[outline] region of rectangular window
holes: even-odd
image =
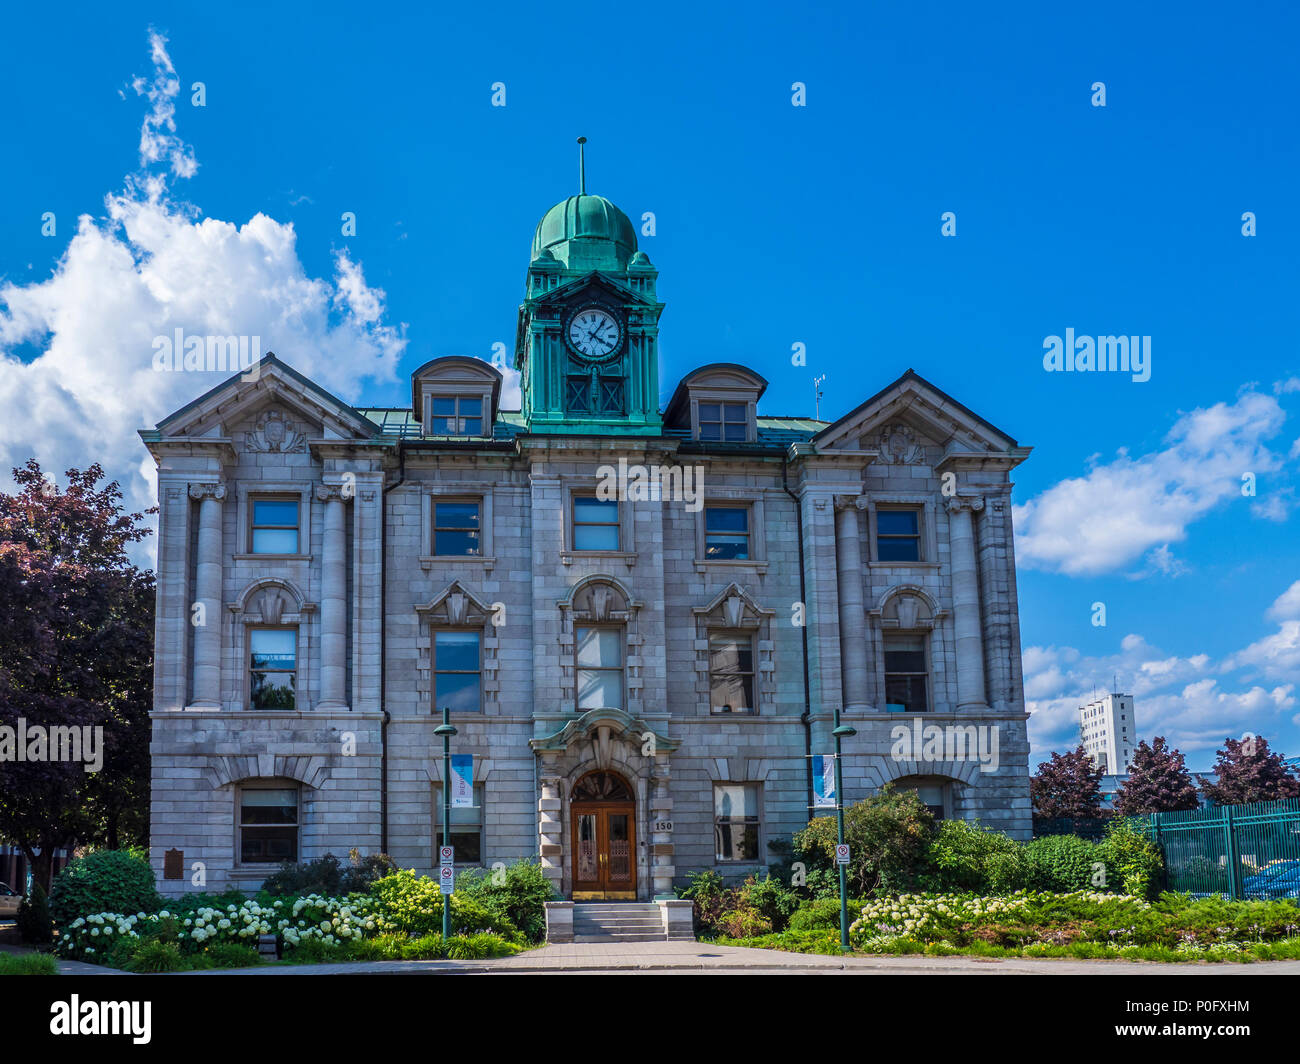
[[[482,552],[481,529],[481,503],[474,501],[435,501],[433,505],[434,542],[433,549],[434,556],[480,556]]]
[[[296,862],[298,858],[298,792],[296,788],[249,788],[241,789],[239,799],[240,864],[276,864],[287,861]]]
[[[750,512],[748,507],[705,506],[705,558],[711,560],[744,560],[750,558]]]
[[[715,714],[734,713],[755,713],[754,686],[753,641],[749,635],[738,633],[711,636],[709,641],[711,712]]]
[[[445,705],[453,713],[475,713],[481,711],[481,632],[473,630],[437,630],[434,635],[434,696],[433,711],[440,714]]]
[[[254,499],[252,505],[251,552],[259,554],[297,554],[299,550],[300,501],[296,499]]]
[[[936,820],[943,820],[945,815],[944,789],[942,785],[921,784],[915,787],[914,790],[922,804],[926,806]]]
[[[698,404],[699,436],[701,441],[744,442],[747,438],[747,425],[748,421],[747,404],[739,403],[702,402]]]
[[[714,784],[715,857],[717,861],[757,861],[759,854],[759,788],[757,784],[727,784]]]
[[[458,435],[481,436],[483,432],[483,398],[479,396],[432,396],[430,431],[432,435]]]
[[[919,509],[877,509],[876,514],[877,542],[877,560],[882,562],[905,561],[921,561],[919,518]]]
[[[618,500],[601,500],[591,496],[575,496],[572,501],[573,551],[620,551],[620,533]]]
[[[624,699],[623,647],[621,630],[609,628],[578,627],[575,634],[576,702],[578,711],[599,708],[623,708]]]
[[[886,635],[884,641],[885,689],[887,712],[921,713],[928,709],[927,687],[928,683],[924,636]]]
[[[450,843],[453,848],[454,866],[481,865],[483,861],[483,811],[484,789],[480,784],[473,787],[474,808],[454,807],[450,808]],[[441,785],[434,785],[434,855],[443,843],[443,797]]]
[[[254,628],[249,630],[250,662],[250,710],[294,710],[296,706],[296,662],[297,630],[292,628]]]

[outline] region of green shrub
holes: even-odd
[[[748,877],[740,889],[740,902],[745,907],[757,911],[771,926],[773,930],[779,932],[785,929],[791,916],[798,908],[800,899],[779,881],[769,875],[760,881],[753,876]]]
[[[788,923],[788,930],[792,932],[802,932],[829,929],[839,929],[841,910],[838,898],[819,898],[806,903],[791,916]],[[849,921],[855,919],[859,910],[849,905]]]
[[[141,942],[128,964],[127,970],[136,973],[155,973],[179,971],[187,967],[178,944],[153,940],[146,940]]]
[[[53,929],[50,909],[45,891],[39,883],[34,883],[30,895],[21,901],[16,919],[18,931],[23,942],[35,945],[49,944],[53,938]]]
[[[198,956],[205,958],[216,968],[241,968],[254,967],[262,963],[261,956],[255,948],[241,943],[224,942],[211,945],[202,950]]]
[[[728,887],[720,874],[713,870],[708,869],[687,874],[687,886],[678,890],[679,897],[692,900],[695,925],[697,931],[708,934],[716,932],[723,912],[734,908],[737,902],[737,891]]]
[[[1021,846],[1001,832],[984,829],[976,823],[960,820],[945,820],[939,824],[930,845],[930,856],[934,871],[925,877],[927,889],[943,891],[1002,892],[1023,886],[1025,864]],[[998,885],[992,883],[996,877]]]
[[[490,934],[455,935],[447,941],[446,957],[455,960],[470,960],[509,955],[517,951],[518,947],[506,941],[498,935]]]
[[[331,853],[308,862],[283,864],[263,882],[262,890],[271,896],[319,894],[323,896],[342,896],[356,892],[366,892],[374,882],[396,871],[396,866],[389,856],[382,854],[363,855],[354,847],[349,853],[349,863],[345,866]]]
[[[376,881],[368,893],[378,901],[380,914],[393,925],[394,929],[410,935],[441,934],[443,897],[438,882],[430,877],[417,877],[412,869],[399,871]],[[521,937],[517,928],[501,913],[492,911],[476,899],[459,893],[451,896],[451,925],[454,932],[462,933],[494,930],[509,938]]]
[[[139,939],[124,935],[116,937],[110,946],[101,954],[96,962],[110,968],[118,970],[127,970],[140,945]]]
[[[403,941],[397,951],[397,957],[406,960],[422,960],[441,959],[447,956],[448,943],[444,943],[441,934],[430,934]]]
[[[538,865],[531,861],[520,861],[502,870],[472,870],[459,876],[458,893],[481,904],[498,918],[497,927],[516,927],[529,942],[543,942],[546,932],[545,903],[556,900],[558,896]]]
[[[296,945],[286,945],[283,958],[295,964],[332,963],[352,959],[352,954],[349,947],[342,944],[329,943],[317,937],[304,938]]]
[[[724,912],[717,921],[717,929],[724,936],[730,938],[746,938],[773,933],[772,922],[752,907]]]
[[[1152,900],[1158,895],[1164,881],[1164,868],[1163,857],[1159,846],[1142,832],[1134,820],[1127,818],[1116,818],[1108,825],[1107,836],[1099,847],[1100,859],[1105,862],[1109,877],[1117,882],[1109,882],[1109,889],[1122,889],[1127,894]]]
[[[0,976],[9,975],[58,975],[57,963],[54,957],[47,954],[37,953],[11,954],[0,952]]]
[[[864,895],[876,890],[892,892],[914,888],[931,869],[929,850],[935,819],[913,791],[898,791],[887,785],[878,792],[847,808],[845,812],[845,840],[851,847],[851,862],[848,868],[849,891],[855,895]],[[817,817],[793,837],[795,852],[813,868],[829,868],[833,865],[837,834],[835,817]]]
[[[1025,852],[1029,868],[1029,875],[1033,888],[1038,890],[1065,893],[1077,890],[1089,890],[1100,889],[1100,885],[1094,885],[1095,865],[1104,861],[1097,845],[1073,835],[1054,835],[1035,839],[1025,847]]]
[[[130,852],[117,850],[100,850],[91,852],[74,860],[55,877],[50,894],[50,911],[56,925],[61,929],[80,916],[104,912],[128,914],[157,912],[162,904],[156,889],[153,872],[148,863]]]

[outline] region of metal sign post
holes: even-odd
[[[451,769],[450,738],[457,734],[457,729],[449,722],[449,706],[443,705],[443,723],[434,730],[434,734],[442,736],[444,749],[443,782],[443,841],[444,859],[451,847],[450,832],[451,788]],[[442,934],[444,943],[451,937],[451,922],[450,918],[451,900],[450,893],[444,888],[444,899],[442,915]],[[450,877],[446,876],[445,870],[441,881],[445,883],[450,879],[454,882],[454,874]]]
[[[848,912],[847,905],[847,868],[849,853],[848,847],[845,843],[844,828],[842,762],[842,739],[856,734],[856,730],[850,726],[841,724],[839,706],[834,711],[835,726],[832,733],[835,741],[835,777],[837,836],[836,860],[839,878],[841,949],[844,954],[850,952]]]

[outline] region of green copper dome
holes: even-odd
[[[532,259],[536,260],[543,251],[548,251],[568,269],[624,271],[637,248],[635,231],[631,221],[618,207],[603,197],[591,195],[570,196],[548,210],[537,227],[532,244]]]

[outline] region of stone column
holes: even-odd
[[[541,796],[538,802],[538,827],[540,843],[540,862],[544,875],[558,893],[562,891],[563,868],[562,825],[562,803],[560,795],[560,776],[544,774],[541,778]]]
[[[316,497],[325,503],[322,555],[320,699],[317,704],[317,709],[338,710],[347,708],[346,693],[347,622],[345,536],[345,507],[340,486],[322,485],[316,488]]]
[[[835,502],[836,515],[835,524],[838,605],[841,648],[843,710],[864,710],[868,708],[869,679],[868,674],[858,498],[854,496],[837,496]]]
[[[950,557],[957,667],[957,709],[987,709],[979,588],[974,542],[973,514],[984,509],[983,497],[955,497],[947,500],[946,505],[949,515]]]
[[[672,811],[672,801],[669,795],[669,776],[667,764],[655,765],[655,773],[650,779],[652,791],[649,806],[649,823],[651,838],[652,866],[652,877],[654,897],[674,897],[672,884],[675,873],[673,840],[671,831],[655,831],[655,821],[671,821]]]
[[[221,603],[223,571],[222,532],[223,501],[227,495],[224,483],[190,484],[189,497],[200,501],[199,522],[196,550],[195,590],[196,602],[202,608],[198,616],[191,610],[191,622],[202,620],[194,626],[193,651],[193,696],[190,705],[196,708],[221,709],[221,659],[222,645],[221,630],[222,616]]]

